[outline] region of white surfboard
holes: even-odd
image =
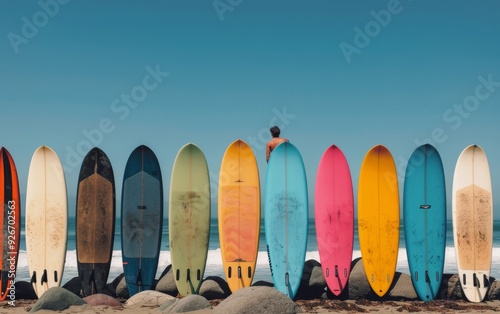
[[[454,244],[456,253],[457,266],[463,291],[470,302],[481,302],[485,297],[489,287],[489,279],[492,255],[493,227],[492,189],[488,161],[485,153],[481,147],[476,145],[470,145],[460,155],[455,168],[452,199]]]
[[[40,146],[35,152],[32,158],[29,170],[27,186],[26,203],[26,243],[29,274],[33,288],[38,297],[50,288],[60,286],[63,274],[67,244],[67,236],[68,214],[66,184],[62,165],[56,153],[50,147]]]

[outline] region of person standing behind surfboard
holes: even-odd
[[[266,148],[266,162],[268,162],[270,157],[271,152],[273,151],[275,147],[284,142],[289,142],[289,140],[285,138],[280,137],[280,129],[278,126],[274,126],[269,129],[273,138],[267,143]]]

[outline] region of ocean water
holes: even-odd
[[[220,250],[217,219],[212,219],[211,224],[209,248],[205,273],[205,277],[214,276],[224,277]],[[77,268],[75,233],[75,217],[69,217],[67,253],[62,283],[65,283],[78,275]],[[261,226],[259,250],[254,282],[261,280],[272,282],[265,243],[264,222],[262,221]],[[123,272],[121,249],[120,221],[118,217],[116,222],[113,254],[108,283]],[[455,253],[453,245],[452,223],[450,219],[447,223],[447,235],[444,273],[457,273],[457,267],[455,259]],[[491,277],[500,278],[500,221],[495,221],[494,226]],[[26,251],[24,220],[21,227],[22,233],[16,281],[29,281],[29,275]],[[164,219],[163,232],[159,265],[157,272],[157,278],[171,262],[169,249],[168,228],[168,220]],[[314,220],[310,218],[308,232],[308,244],[306,256],[306,260],[312,259],[320,261],[316,240]],[[397,271],[409,274],[409,269],[406,254],[403,225],[400,226],[400,238]],[[353,259],[361,257],[357,228],[356,226],[354,244]]]

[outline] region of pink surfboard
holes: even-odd
[[[347,161],[341,150],[333,144],[324,153],[320,161],[317,173],[315,193],[315,220],[318,249],[323,273],[328,287],[333,294],[337,296],[341,294],[348,281],[350,273],[354,238],[354,201],[351,175]]]

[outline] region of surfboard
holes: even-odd
[[[39,298],[50,288],[60,286],[63,275],[67,244],[68,210],[65,177],[61,163],[56,153],[50,147],[42,146],[35,151],[30,164],[27,183],[25,235],[29,273],[33,289]]]
[[[308,196],[306,175],[302,158],[296,147],[287,141],[278,145],[271,154],[266,172],[264,204],[265,216],[265,229],[267,249],[273,282],[276,289],[293,299],[299,288],[304,268],[307,245],[308,219]]]
[[[161,242],[163,219],[163,190],[160,166],[154,152],[148,147],[142,144],[132,152],[127,162],[123,179],[121,216],[122,254],[123,265],[127,288],[130,296],[142,291],[151,289],[155,278],[158,264]]]
[[[183,146],[179,151],[174,162],[171,179],[170,189],[169,224],[170,253],[175,282],[180,295],[184,296],[197,293],[203,279],[207,259],[210,231],[210,185],[208,167],[204,154],[199,147],[190,143]]]
[[[0,234],[1,244],[0,249],[2,261],[0,268],[1,273],[0,280],[1,291],[0,298],[0,302],[6,299],[15,300],[15,282],[21,233],[20,225],[21,213],[21,202],[19,188],[19,184],[16,166],[12,157],[6,148],[2,147],[0,150],[0,200],[3,205],[3,212],[0,216],[0,224],[2,231]]]
[[[77,192],[76,215],[76,244],[77,264],[83,295],[87,296],[101,292],[105,288],[108,278],[111,263],[114,237],[115,215],[115,186],[113,170],[109,158],[101,149],[94,147],[87,154],[83,160],[79,175]]]
[[[219,235],[223,267],[227,282],[232,292],[236,291],[241,288],[251,286],[255,270],[257,258],[260,232],[260,186],[257,162],[254,154],[250,146],[242,140],[235,140],[226,150],[222,160],[219,177],[218,198],[218,211]]]
[[[393,157],[388,149],[382,145],[377,145],[369,150],[364,159],[361,167],[358,188],[358,230],[361,254],[366,277],[373,291],[380,297],[384,296],[388,291],[394,278],[398,254],[400,217],[399,210],[398,179]]]
[[[489,281],[492,256],[493,224],[492,191],[490,173],[487,157],[483,149],[477,145],[470,145],[462,151],[456,164],[453,182],[452,207],[454,242],[457,264],[461,285],[467,299],[472,302],[481,302],[485,297],[489,287]]]
[[[337,146],[332,145],[325,151],[320,160],[317,172],[315,192],[315,221],[317,241],[320,260],[324,278],[330,291],[337,296],[341,294],[347,283],[350,273],[352,259],[354,236],[354,205],[352,181],[348,163],[342,151]]]
[[[405,174],[403,203],[404,221],[404,231],[407,255],[412,283],[420,299],[424,301],[429,301],[435,299],[441,285],[445,258],[446,238],[446,190],[444,172],[441,158],[438,152],[433,146],[426,144],[415,149],[409,159]]]

